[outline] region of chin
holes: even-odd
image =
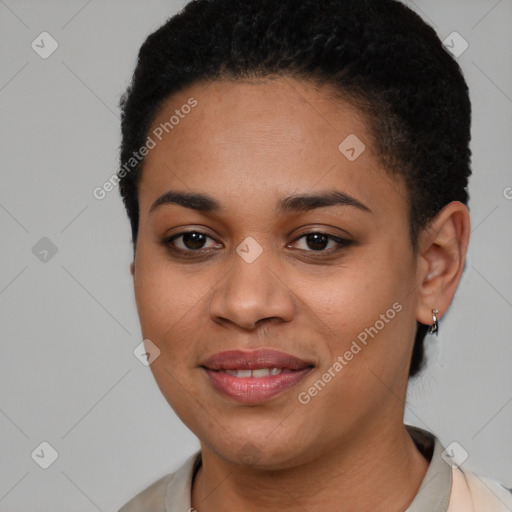
[[[239,429],[232,424],[225,430],[218,431],[216,436],[212,438],[212,432],[197,432],[203,450],[211,451],[229,463],[264,470],[282,470],[302,464],[314,459],[318,451],[312,448],[308,449],[305,444],[304,436],[297,431],[271,431],[268,427],[256,429]],[[237,432],[236,438],[230,436],[230,432]],[[201,434],[207,434],[207,436],[200,438]],[[276,428],[276,422],[272,427]]]

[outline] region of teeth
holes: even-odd
[[[241,378],[256,377],[254,378],[273,376],[278,375],[282,373],[287,373],[291,370],[279,368],[263,368],[251,370],[249,369],[237,370],[220,370],[229,375]]]
[[[252,376],[255,377],[266,377],[270,375],[270,372],[268,368],[264,368],[262,369],[256,369],[252,370]]]

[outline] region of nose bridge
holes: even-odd
[[[245,328],[251,328],[260,320],[267,318],[280,318],[288,322],[293,317],[294,302],[289,290],[278,277],[278,272],[271,268],[270,254],[262,252],[255,260],[244,258],[244,254],[234,254],[231,269],[219,285],[214,291],[210,304],[210,317],[214,320],[227,320]],[[239,250],[247,249],[240,243]]]

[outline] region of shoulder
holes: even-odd
[[[465,477],[472,496],[476,511],[484,510],[508,511],[512,510],[512,491],[504,486],[499,482],[485,477],[479,476],[473,473],[465,473]],[[493,506],[496,508],[488,508]]]
[[[165,497],[167,486],[175,478],[175,473],[171,473],[156,481],[131,499],[124,505],[122,507],[118,512],[139,512],[149,510],[156,512],[165,512]]]
[[[498,482],[489,478],[481,476],[471,472],[464,472],[459,469],[454,468],[452,474],[453,479],[452,490],[452,494],[448,511],[454,510],[465,510],[477,512],[510,512],[512,509],[512,491],[508,489]]]
[[[166,512],[177,509],[187,511],[190,507],[192,479],[201,462],[201,453],[197,452],[186,460],[182,466],[177,470],[162,477],[140,492],[121,507],[118,512]]]

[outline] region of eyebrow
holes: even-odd
[[[276,212],[282,214],[296,212],[304,212],[323,207],[338,206],[351,206],[367,212],[371,213],[371,209],[355,198],[345,193],[338,191],[328,191],[328,192],[313,194],[299,194],[290,196],[279,200],[276,206]],[[201,193],[189,193],[172,191],[168,191],[157,199],[150,207],[149,214],[153,213],[157,209],[161,206],[167,204],[175,204],[204,213],[215,213],[220,212],[222,208],[220,203],[211,196]]]

